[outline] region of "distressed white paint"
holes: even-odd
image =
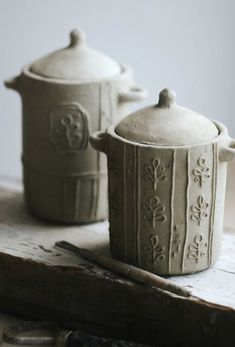
[[[14,256],[19,256],[26,259],[32,259],[37,262],[41,262],[51,266],[58,265],[76,266],[87,262],[68,252],[63,252],[53,247],[54,243],[59,240],[66,240],[74,243],[82,247],[94,250],[100,253],[110,255],[108,237],[108,222],[85,225],[86,226],[70,226],[50,224],[40,221],[30,216],[25,209],[21,192],[17,192],[1,189],[0,192],[0,252],[6,252]],[[173,281],[191,290],[192,294],[206,300],[235,308],[235,261],[234,257],[235,245],[235,227],[233,228],[225,228],[221,256],[218,262],[211,268],[207,270],[196,274],[176,277],[170,277]],[[102,270],[96,267],[97,271],[102,273]]]

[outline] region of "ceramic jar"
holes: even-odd
[[[118,64],[107,56],[87,46],[84,34],[78,30],[73,30],[71,34],[71,41],[68,47],[52,53],[23,68],[21,75],[5,82],[6,86],[19,92],[23,102],[23,159],[25,198],[27,206],[33,214],[50,220],[75,223],[93,222],[107,218],[107,192],[106,159],[91,148],[89,144],[89,134],[95,131],[104,129],[112,122],[118,119],[127,113],[130,102],[143,100],[147,93],[134,85],[132,71],[129,67]]]
[[[128,116],[115,126],[110,126],[106,132],[98,132],[91,137],[91,142],[94,148],[105,153],[108,159],[109,197],[110,221],[110,239],[111,249],[115,257],[132,264],[155,273],[164,275],[189,273],[205,269],[215,262],[219,253],[223,224],[224,199],[225,195],[227,162],[235,157],[235,141],[230,138],[224,125],[218,122],[212,121],[186,108],[176,105],[174,92],[167,89],[161,92],[158,104],[140,110]]]

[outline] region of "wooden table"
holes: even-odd
[[[235,232],[232,200],[235,189],[230,169],[230,182],[226,208],[225,226],[221,257],[214,267],[200,273],[185,276],[171,277],[171,280],[191,290],[195,297],[188,299],[157,289],[142,286],[89,263],[72,254],[60,251],[54,247],[55,241],[64,239],[104,254],[110,255],[108,241],[108,222],[100,223],[77,227],[51,224],[40,221],[30,216],[24,207],[21,185],[4,182],[4,188],[0,189],[0,310],[17,314],[23,317],[35,319],[52,320],[67,328],[82,329],[91,333],[138,340],[161,346],[175,345],[184,346],[196,346],[202,342],[219,346],[230,346],[235,345],[235,242]]]

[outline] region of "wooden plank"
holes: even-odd
[[[22,199],[22,194],[2,190],[0,193],[0,252],[8,254],[12,256],[44,263],[51,266],[62,266],[75,267],[79,264],[88,264],[85,260],[79,258],[75,255],[58,250],[53,246],[56,241],[64,239],[68,241],[73,242],[81,247],[87,248],[111,256],[109,249],[108,236],[108,223],[104,222],[82,226],[71,226],[48,224],[38,220],[30,216],[25,209]],[[235,259],[232,255],[235,249],[235,230],[227,229],[224,234],[221,257],[217,263],[211,268],[205,271],[191,275],[170,277],[173,281],[191,290],[194,295],[217,304],[225,305],[235,308]],[[95,267],[95,271],[102,274],[99,267]]]
[[[191,289],[192,293],[200,298],[187,299],[159,290],[142,286],[115,275],[99,267],[92,265],[72,254],[62,252],[54,248],[54,241],[65,239],[78,245],[87,248],[109,255],[108,234],[108,222],[87,225],[79,227],[75,226],[56,225],[40,221],[28,215],[22,200],[22,193],[1,189],[0,194],[0,308],[9,312],[15,312],[29,318],[52,320],[59,322],[62,326],[76,329],[81,328],[88,332],[135,340],[162,345],[177,343],[183,346],[191,346],[198,345],[202,340],[206,343],[212,343],[216,346],[235,344],[235,333],[233,327],[235,323],[234,275],[235,269],[233,257],[235,242],[235,235],[233,229],[225,230],[221,257],[213,268],[197,274],[171,278],[176,282]]]

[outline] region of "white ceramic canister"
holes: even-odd
[[[78,30],[73,30],[71,34],[71,41],[69,46],[48,55],[23,68],[21,75],[5,82],[6,86],[19,92],[22,98],[23,106],[23,159],[25,198],[27,206],[33,214],[50,220],[75,223],[93,222],[107,218],[107,188],[106,159],[91,148],[88,141],[90,133],[104,129],[112,122],[127,114],[130,102],[143,100],[146,96],[146,92],[134,85],[132,70],[128,67],[119,64],[107,56],[87,46],[84,34]]]
[[[235,158],[235,141],[230,138],[225,127],[218,122],[212,121],[186,108],[176,105],[175,100],[175,92],[166,89],[161,92],[158,104],[140,110],[128,116],[115,126],[110,126],[106,132],[98,132],[91,137],[91,142],[94,148],[107,154],[108,160],[110,227],[110,239],[111,249],[115,257],[142,268],[158,274],[181,274],[195,272],[205,269],[215,262],[218,257],[223,227],[224,201],[226,181],[227,161]]]

